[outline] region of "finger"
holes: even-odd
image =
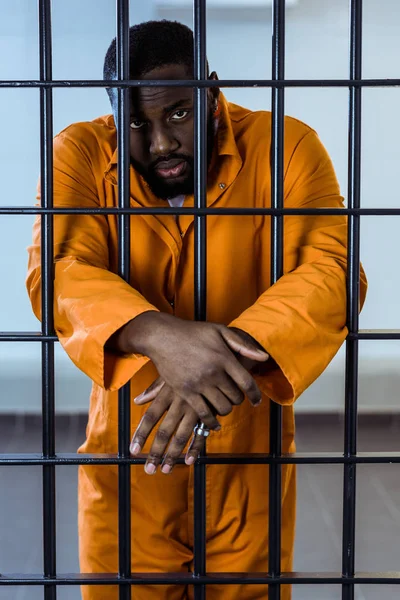
[[[176,429],[181,421],[184,414],[184,409],[185,403],[179,400],[172,403],[165,417],[157,430],[156,435],[147,458],[145,465],[145,471],[149,474],[154,474],[162,460],[166,449],[171,440]]]
[[[131,442],[130,449],[131,454],[136,455],[140,453],[149,435],[154,427],[163,415],[172,402],[171,392],[170,388],[166,388],[165,391],[160,392],[159,396],[154,401],[151,406],[145,413],[142,418],[139,425],[134,434]]]
[[[172,470],[176,463],[176,462],[181,455],[191,436],[194,428],[198,422],[197,414],[194,411],[190,410],[190,412],[186,412],[173,437],[163,461],[162,467],[161,471],[165,474],[169,474]]]
[[[256,406],[260,404],[262,400],[261,392],[255,380],[245,368],[235,359],[228,361],[226,365],[226,372],[243,393],[247,396],[252,405]]]
[[[226,375],[218,385],[219,389],[229,401],[232,405],[239,405],[243,402],[245,397],[243,392],[236,384],[231,378]]]
[[[232,411],[232,404],[229,400],[220,389],[210,387],[204,391],[203,395],[212,406],[219,415],[224,416],[229,415]]]
[[[269,354],[265,351],[257,347],[256,344],[244,339],[231,328],[226,327],[222,327],[220,332],[224,340],[231,350],[245,357],[261,362],[268,360]]]
[[[218,431],[221,427],[213,412],[212,408],[208,405],[204,398],[200,395],[194,395],[194,394],[189,397],[185,398],[184,399],[197,414],[197,420],[201,420],[208,428],[213,430]]]
[[[165,382],[160,376],[143,392],[138,396],[134,399],[134,403],[139,405],[147,403],[155,399],[158,395],[165,384]]]
[[[200,453],[205,447],[206,440],[205,436],[194,434],[191,442],[185,457],[185,463],[189,466],[193,464],[197,459]]]

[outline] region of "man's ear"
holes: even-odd
[[[208,88],[209,101],[210,101],[212,108],[216,110],[218,106],[218,100],[220,93],[220,88],[216,87],[210,87],[212,88]],[[218,80],[218,76],[216,72],[214,71],[210,74],[209,79],[212,80]]]

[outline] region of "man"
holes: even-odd
[[[193,568],[193,465],[209,429],[208,448],[209,453],[248,453],[269,451],[269,398],[283,405],[283,452],[294,452],[293,402],[324,370],[346,337],[346,220],[344,216],[289,216],[285,218],[284,276],[270,288],[270,217],[260,216],[207,216],[207,323],[193,323],[193,280],[194,246],[193,215],[178,216],[133,215],[131,219],[131,285],[117,277],[117,215],[61,215],[55,217],[55,327],[61,343],[75,364],[93,380],[87,436],[80,452],[117,452],[117,390],[130,379],[132,394],[132,454],[148,453],[146,467],[132,467],[132,568],[134,572],[186,572]],[[189,88],[140,88],[132,90],[130,126],[130,201],[132,207],[193,206],[194,172],[193,145],[193,90]],[[216,87],[208,89],[208,155],[207,205],[222,207],[270,207],[270,167],[271,115],[267,112],[254,112],[229,103]],[[207,468],[207,571],[212,572],[249,572],[268,570],[268,467],[214,465]],[[108,89],[114,115],[72,125],[54,138],[54,204],[60,207],[117,207],[116,91]],[[81,570],[85,572],[117,572],[117,468],[108,466],[81,466],[79,474],[79,521]],[[315,132],[298,120],[285,119],[285,207],[342,207],[342,200],[331,162]],[[130,29],[130,77],[144,79],[191,79],[193,75],[193,34],[179,22],[145,22]],[[295,470],[293,465],[282,465],[282,571],[292,570],[295,508]],[[40,318],[40,218],[35,223],[27,284],[35,314]],[[268,598],[267,586],[208,586],[207,598],[251,600]],[[133,587],[133,599],[193,599],[193,589],[174,585]],[[117,600],[117,586],[83,587],[83,600]],[[116,78],[115,40],[106,53],[104,79]],[[290,599],[290,587],[282,586],[282,599]],[[185,465],[174,465],[186,447]],[[366,285],[363,277],[361,295],[364,299]],[[192,431],[201,420],[200,430]]]

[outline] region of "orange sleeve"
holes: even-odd
[[[126,383],[149,359],[140,355],[119,356],[105,350],[105,344],[112,334],[129,321],[145,311],[156,310],[144,297],[109,269],[108,224],[106,215],[55,215],[54,220],[54,321],[56,333],[60,342],[74,363],[97,384],[107,389],[114,390]],[[58,207],[79,207],[98,208],[100,204],[90,156],[84,145],[76,144],[71,137],[61,134],[54,139],[54,205]],[[28,249],[29,257],[27,287],[34,313],[40,320],[41,309],[40,216],[33,227],[33,244]]]
[[[284,216],[284,275],[272,286],[259,297],[257,301],[230,324],[247,332],[266,349],[277,363],[277,367],[265,375],[255,377],[263,391],[276,402],[285,405],[293,403],[302,393],[324,370],[337,352],[347,335],[346,318],[347,220],[345,216]],[[315,132],[310,130],[299,142],[291,157],[285,176],[285,207],[314,208],[343,207],[343,200],[330,158]],[[361,307],[365,299],[367,284],[364,273],[361,268],[360,293]]]

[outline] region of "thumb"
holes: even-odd
[[[165,384],[165,381],[160,377],[154,381],[147,389],[138,396],[134,398],[134,403],[142,405],[147,403],[155,399]]]
[[[269,354],[258,347],[256,341],[247,333],[243,332],[243,335],[238,333],[232,328],[222,328],[221,334],[230,349],[244,357],[260,362],[266,362],[269,358]]]

